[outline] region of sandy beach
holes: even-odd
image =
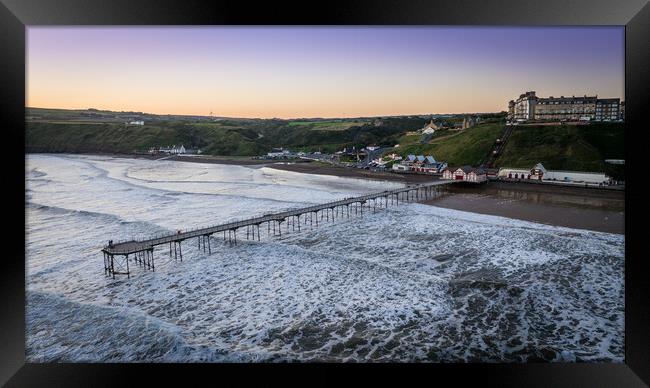
[[[432,205],[483,214],[495,215],[552,225],[611,233],[624,234],[625,228],[624,218],[625,208],[625,192],[567,187],[544,186],[497,182],[491,182],[477,187],[459,186],[451,186],[444,188],[441,196],[425,202]]]
[[[481,185],[446,186],[439,197],[423,202],[431,205],[476,213],[501,216],[551,225],[613,233],[624,234],[625,192],[621,191],[576,187],[522,184],[507,182],[491,182]],[[255,167],[266,167],[282,170],[303,173],[399,182],[406,184],[430,182],[439,178],[432,176],[383,172],[376,172],[360,169],[339,167],[317,162],[300,160],[290,161],[259,160],[248,157],[220,156],[172,156],[164,159],[196,163],[243,165]],[[159,159],[162,156],[136,155],[110,155],[115,157]]]
[[[375,172],[367,170],[354,168],[349,168],[327,165],[323,163],[315,163],[276,163],[268,165],[268,167],[281,170],[312,174],[328,175],[344,177],[359,178],[378,180],[384,180],[396,182],[402,182],[406,184],[429,182],[439,179],[436,177],[423,175],[409,174],[402,174],[387,172]]]
[[[578,187],[521,184],[505,182],[490,182],[484,185],[474,186],[467,185],[459,186],[453,185],[445,188],[442,195],[425,203],[441,207],[484,214],[494,215],[552,225],[611,233],[624,234],[625,192],[619,191]],[[267,166],[277,169],[305,173],[331,175],[346,177],[385,180],[402,182],[406,184],[428,182],[439,178],[430,176],[410,174],[381,173],[365,170],[323,165],[319,163],[274,163]]]

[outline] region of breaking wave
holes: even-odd
[[[319,227],[303,222],[300,233],[284,229],[281,237],[268,236],[262,225],[262,241],[245,240],[245,230],[239,232],[238,245],[230,247],[218,234],[211,238],[211,255],[200,250],[194,240],[183,243],[183,262],[172,259],[164,246],[155,249],[156,272],[148,271],[131,262],[131,277],[104,277],[99,249],[105,240],[157,235],[184,226],[205,225],[313,202],[325,202],[341,197],[377,191],[376,183],[337,181],[300,174],[250,169],[241,184],[230,166],[106,158],[29,155],[27,171],[42,171],[50,181],[45,185],[38,183],[45,175],[26,174],[31,195],[27,205],[27,357],[29,361],[115,362],[362,361],[502,362],[551,361],[589,362],[593,361],[622,362],[624,355],[624,236],[545,225],[412,203],[333,222],[319,219]],[[250,179],[290,181],[287,185],[261,184],[253,196],[240,197],[237,190],[252,190]],[[221,189],[218,196],[196,189],[194,178]],[[138,184],[129,183],[126,170],[144,180]],[[163,179],[169,170],[174,179]]]

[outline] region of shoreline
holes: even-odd
[[[357,178],[377,180],[399,182],[406,184],[415,183],[422,183],[436,181],[439,177],[413,174],[401,174],[386,172],[375,172],[362,169],[350,168],[327,165],[323,163],[311,162],[298,164],[288,163],[277,163],[266,166],[279,170],[310,174],[326,175],[353,178]]]
[[[499,216],[549,225],[625,235],[625,200],[624,192],[616,191],[606,191],[602,192],[590,190],[580,191],[580,188],[564,187],[560,190],[556,187],[552,187],[547,190],[534,190],[540,186],[524,185],[502,182],[492,182],[485,186],[473,188],[449,187],[445,188],[440,196],[423,202],[429,205],[481,214]]]
[[[443,188],[440,196],[419,203],[445,208],[482,214],[498,216],[556,226],[590,230],[609,233],[625,234],[625,192],[618,190],[602,190],[580,187],[523,184],[514,182],[491,181],[485,184],[473,186],[467,185],[460,186],[450,185]],[[170,156],[162,159],[195,163],[237,165],[273,168],[279,170],[310,174],[399,182],[406,184],[430,182],[439,179],[432,176],[368,171],[368,170],[331,166],[312,161],[292,162],[256,160],[245,157],[188,157]],[[162,158],[148,155],[109,154],[84,154],[89,155],[122,158],[156,160]]]

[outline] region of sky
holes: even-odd
[[[346,117],[485,112],[507,111],[507,102],[530,90],[536,91],[538,96],[597,95],[604,98],[624,98],[624,27],[452,27],[432,26],[410,27],[129,27],[27,27],[26,107],[78,109],[92,108],[119,111],[138,111],[157,114],[206,115],[232,117],[271,118]]]

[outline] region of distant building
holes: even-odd
[[[127,125],[142,125],[140,126],[144,125],[144,121],[131,121],[127,123],[129,124]]]
[[[465,116],[463,119],[462,125],[462,129],[467,129],[477,124],[480,120],[480,118],[479,117],[469,116]]]
[[[454,169],[445,169],[443,172],[443,179],[459,181],[464,181],[474,183],[481,183],[487,181],[487,173],[485,170],[478,168],[474,168],[470,166],[465,166]]]
[[[182,144],[179,148],[175,145],[171,146],[165,147],[159,147],[159,152],[163,153],[172,154],[185,154],[186,150]]]
[[[598,99],[596,103],[596,107],[595,118],[596,121],[620,121],[620,99],[616,98],[609,98],[607,99]]]
[[[422,128],[421,131],[422,134],[431,134],[435,133],[435,131],[440,129],[442,128],[438,125],[434,123],[433,119],[431,119],[431,121]]]
[[[437,174],[447,167],[447,163],[436,161],[433,156],[415,155],[407,155],[407,157],[400,162],[393,164],[393,170],[397,172],[404,172],[408,171],[416,173],[429,174]]]
[[[514,168],[499,168],[498,178],[502,179],[529,180],[564,182],[567,183],[608,184],[610,180],[604,173],[598,172],[567,171],[555,170],[548,170],[540,163],[538,163],[530,169]]]
[[[187,148],[189,149],[185,149],[185,154],[200,154],[203,152],[199,149],[193,149]]]
[[[271,152],[267,153],[267,156],[271,158],[275,158],[288,156],[290,153],[290,151],[286,149],[280,148],[273,148]]]
[[[535,95],[535,91],[529,91],[520,95],[518,99],[509,101],[508,108],[508,121],[514,121],[518,122],[527,121],[616,121],[621,120],[620,107],[620,99],[616,98],[610,98],[600,99],[596,96],[567,97],[563,96],[557,97],[540,98]]]
[[[534,115],[534,107],[536,103],[538,98],[535,94],[535,91],[530,91],[520,95],[517,100],[511,100],[508,107],[509,117],[512,121],[525,121],[533,119]]]
[[[620,106],[620,119],[621,121],[625,121],[625,101],[621,101]]]

